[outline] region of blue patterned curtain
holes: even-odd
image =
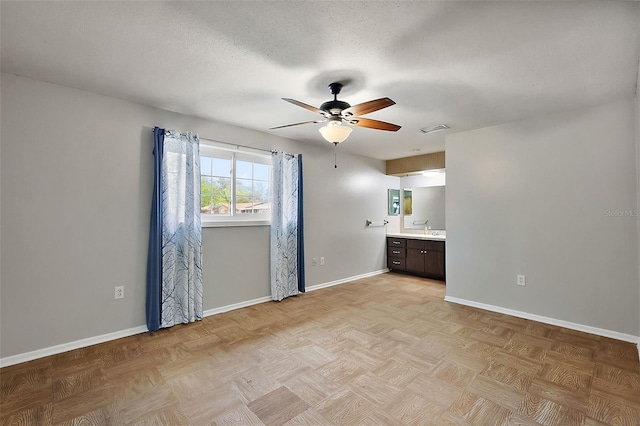
[[[301,292],[305,292],[305,274],[304,251],[304,231],[303,208],[303,179],[302,158],[301,154],[297,156],[298,168],[298,240],[297,244],[298,270],[298,290]]]
[[[160,293],[162,277],[162,228],[161,224],[162,210],[161,204],[162,200],[160,188],[161,167],[163,155],[163,147],[165,130],[155,126],[154,131],[154,181],[152,201],[149,242],[147,267],[146,288],[146,312],[147,326],[150,331],[158,330],[160,325]]]
[[[199,140],[197,135],[184,134],[154,128],[155,142],[154,153],[155,157],[154,184],[147,281],[147,323],[149,330],[173,326],[178,323],[186,323],[202,319],[202,272],[200,202],[200,169]]]
[[[305,291],[303,222],[302,207],[302,155],[294,156],[280,152],[273,154],[272,175],[273,188],[271,234],[271,298],[278,301]]]

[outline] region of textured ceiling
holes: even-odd
[[[285,96],[316,106],[331,98],[325,86],[333,80],[351,80],[339,98],[353,104],[388,96],[398,104],[366,116],[372,118],[402,125],[397,134],[356,127],[341,149],[385,160],[443,150],[445,132],[423,135],[418,129],[444,123],[452,128],[446,132],[458,132],[517,120],[565,109],[592,105],[635,95],[640,49],[640,4],[636,2],[321,2],[317,1],[295,2],[17,2],[1,1],[1,71],[113,96],[186,114],[208,118],[311,143],[326,144],[318,132],[319,124],[268,131],[269,127],[317,118],[313,113],[280,100]]]

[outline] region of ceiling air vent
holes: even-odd
[[[434,126],[427,128],[421,128],[420,131],[421,132],[425,134],[447,129],[451,128],[447,125],[445,124],[441,124],[439,125]]]

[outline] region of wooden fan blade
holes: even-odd
[[[306,109],[316,113],[320,114],[324,113],[319,109],[317,108],[299,101],[289,98],[282,98],[283,100],[288,102]]]
[[[285,125],[269,128],[269,130],[271,130],[289,127],[307,124],[314,123],[320,123],[325,121],[327,120],[317,120],[315,121],[308,121],[296,123]]]
[[[358,117],[352,117],[346,120],[348,123],[356,126],[370,128],[379,130],[394,131],[400,130],[401,126],[386,122],[370,119]]]
[[[379,99],[370,101],[355,105],[348,108],[343,111],[342,112],[343,117],[348,118],[351,116],[358,116],[367,114],[396,104],[394,101],[388,98],[381,98]]]

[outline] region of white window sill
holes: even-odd
[[[231,227],[261,226],[270,226],[271,223],[270,220],[224,220],[220,221],[201,221],[201,228]]]

